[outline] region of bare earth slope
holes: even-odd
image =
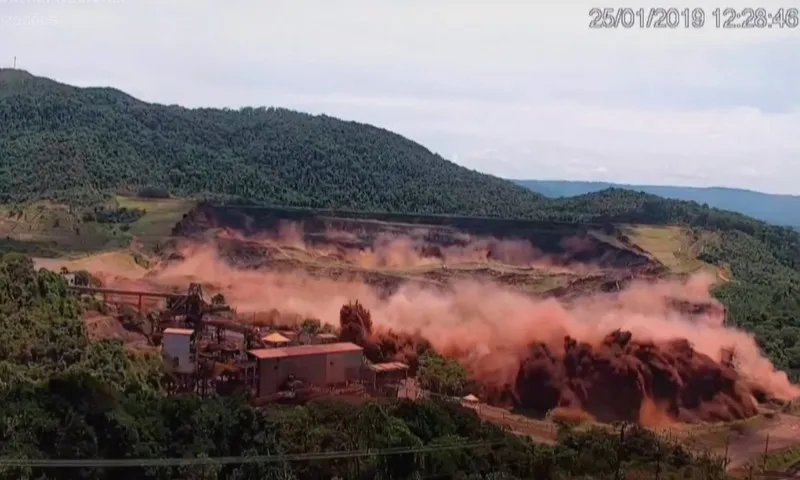
[[[340,276],[344,267],[356,268],[379,283],[395,285],[411,279],[436,282],[446,278],[481,278],[530,287],[532,291],[550,290],[583,278],[595,278],[602,272],[614,272],[614,278],[635,272],[655,274],[663,270],[662,263],[625,238],[612,226],[593,229],[556,222],[486,219],[465,217],[376,214],[367,216],[350,212],[337,212],[200,205],[184,216],[171,233],[176,238],[201,238],[210,231],[237,232],[230,235],[217,235],[215,240],[225,254],[237,265],[278,269],[302,268],[317,274]]]

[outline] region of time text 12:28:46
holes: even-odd
[[[796,28],[800,24],[797,8],[778,8],[774,9],[756,8],[714,8],[708,16],[703,7],[692,8],[654,7],[636,9],[627,7],[618,8],[610,7],[596,8],[589,10],[590,21],[589,28],[596,29],[636,28],[649,29],[700,29],[706,27],[729,29],[750,28]]]

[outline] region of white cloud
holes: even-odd
[[[504,176],[597,179],[627,182],[730,185],[772,191],[800,193],[794,181],[800,171],[800,98],[797,88],[800,29],[727,30],[714,27],[713,7],[748,7],[754,2],[731,0],[699,3],[707,15],[705,28],[590,30],[589,3],[464,0],[267,0],[0,0],[0,62],[17,54],[20,67],[70,83],[85,85],[111,84],[146,100],[191,105],[280,105],[372,123],[393,129],[466,166]],[[772,12],[782,5],[769,0],[759,3]],[[650,8],[653,2],[623,2],[634,7]]]

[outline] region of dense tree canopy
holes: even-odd
[[[716,187],[663,186],[619,184],[604,182],[564,180],[515,180],[515,183],[525,186],[536,192],[551,198],[560,197],[567,197],[602,191],[609,188],[620,188],[637,192],[643,192],[665,198],[692,201],[722,209],[741,213],[770,223],[800,227],[800,196],[793,195],[771,194],[736,188]]]
[[[20,202],[45,196],[84,199],[119,190],[152,193],[166,190],[175,195],[206,195],[243,198],[272,204],[378,210],[521,216],[542,196],[504,180],[469,170],[441,158],[418,144],[386,130],[362,124],[275,108],[215,109],[192,109],[143,103],[117,90],[106,88],[79,89],[34,76],[22,71],[5,69],[0,74],[0,200]]]
[[[421,355],[419,359],[419,369],[417,373],[417,380],[421,387],[433,392],[448,395],[461,395],[467,380],[468,374],[465,368],[455,360],[444,357],[430,350],[428,350]]]

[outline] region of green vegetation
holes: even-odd
[[[464,367],[455,360],[446,358],[438,354],[431,350],[426,350],[419,358],[419,369],[417,375],[417,380],[423,389],[439,394],[448,395],[461,395],[467,380],[467,372]]]
[[[769,473],[786,472],[786,478],[791,478],[792,472],[796,472],[800,466],[800,447],[795,446],[776,451],[769,454],[765,457],[761,456],[758,460],[751,462],[738,470],[744,474],[753,474],[757,475],[765,473]]]
[[[553,180],[515,180],[514,182],[550,198],[574,196],[597,192],[611,188],[617,188],[641,192],[670,199],[681,200],[706,204],[712,207],[737,212],[772,224],[800,227],[800,196],[792,195],[770,194],[735,188],[717,187],[690,187],[618,184],[605,182]]]
[[[712,266],[698,259],[698,254],[703,251],[703,245],[693,232],[689,229],[676,226],[665,226],[640,225],[624,228],[623,233],[635,244],[647,252],[673,272],[680,273],[690,273],[702,269],[714,270]],[[712,241],[711,235],[705,235],[704,242]]]
[[[85,203],[120,192],[154,194],[168,192],[175,196],[198,196],[214,198],[237,198],[282,205],[441,213],[458,211],[479,215],[523,216],[541,197],[527,189],[498,178],[474,172],[443,159],[418,144],[386,130],[324,116],[315,116],[277,108],[193,109],[144,103],[111,88],[78,89],[17,70],[1,69],[0,82],[0,202],[27,202],[45,197]]]
[[[127,357],[120,342],[107,341],[89,342],[84,333],[79,304],[67,293],[65,281],[58,275],[43,270],[36,272],[30,259],[17,254],[6,254],[0,257],[0,353],[0,386],[7,388],[29,388],[59,375],[73,375],[90,370],[99,381],[113,389],[126,392],[154,392],[158,387],[159,377],[153,368],[160,363],[147,356]]]
[[[149,247],[162,238],[169,236],[174,226],[196,203],[190,200],[117,196],[86,205],[70,205],[44,201],[22,204],[0,205],[0,238],[10,245],[9,250],[28,253],[36,256],[53,257],[71,253],[84,253],[126,247],[135,237]]]
[[[561,432],[557,446],[538,445],[480,420],[475,413],[456,404],[425,401],[367,402],[359,405],[333,400],[316,401],[305,406],[253,408],[242,397],[202,398],[191,395],[165,397],[160,386],[160,361],[153,355],[126,352],[118,341],[88,341],[80,317],[81,306],[58,274],[34,270],[30,259],[16,254],[0,255],[0,405],[0,457],[22,459],[86,459],[197,458],[270,455],[279,456],[349,451],[363,452],[363,456],[284,460],[265,463],[101,468],[58,468],[3,466],[0,471],[2,478],[58,478],[117,479],[166,478],[313,479],[334,477],[374,479],[427,478],[582,478],[612,478],[616,471],[661,473],[664,478],[722,478],[722,464],[715,458],[695,457],[680,446],[661,443],[656,434],[631,426],[624,436],[606,429]],[[386,449],[406,449],[404,453],[387,454]]]
[[[84,220],[95,213],[93,208],[81,208],[45,201],[39,201],[26,204],[0,205],[0,238],[4,238],[8,241],[23,241],[35,246],[35,250],[17,250],[43,256],[56,256],[65,250],[78,251],[95,251],[103,248],[123,245],[127,242],[120,228],[122,224],[104,224],[94,221]]]
[[[184,199],[169,198],[116,196],[114,204],[120,209],[125,209],[144,212],[142,216],[131,223],[127,231],[132,236],[149,240],[170,235],[172,229],[179,220],[194,206],[194,202]]]
[[[125,207],[113,208],[108,208],[104,206],[96,206],[83,214],[84,221],[103,223],[112,223],[129,224],[137,221],[146,213],[144,209],[129,209]]]

